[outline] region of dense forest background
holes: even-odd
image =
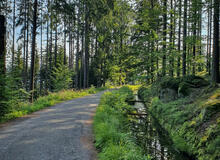
[[[188,75],[210,75],[212,83],[220,83],[219,71],[219,0],[116,0],[1,0],[0,5],[0,90],[1,115],[7,111],[8,102],[15,104],[21,101],[32,101],[40,96],[46,95],[50,92],[54,92],[65,89],[78,89],[87,88],[93,85],[99,87],[107,84],[121,85],[127,83],[133,84],[141,82],[151,83],[164,76],[176,77]]]

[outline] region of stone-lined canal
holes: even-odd
[[[132,119],[131,123],[132,133],[136,139],[137,144],[144,149],[145,153],[150,155],[153,160],[193,160],[195,159],[189,156],[185,153],[183,153],[174,148],[173,145],[172,141],[169,137],[169,135],[157,121],[154,117],[148,110],[146,105],[139,100],[137,94],[134,106],[135,110],[136,110],[136,114],[132,114]]]

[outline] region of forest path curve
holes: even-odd
[[[96,160],[96,153],[95,149],[93,145],[92,124],[92,118],[98,105],[101,96],[103,92],[100,93],[84,97],[71,100],[37,112],[25,118],[11,122],[0,127],[0,160]]]

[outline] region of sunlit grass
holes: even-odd
[[[130,98],[132,91],[127,87],[123,87],[118,90],[115,90],[111,92],[106,92],[102,97],[98,108],[97,109],[96,114],[94,118],[94,123],[93,128],[94,130],[96,143],[94,144],[99,151],[99,155],[98,153],[99,160],[115,160],[119,159],[124,160],[147,160],[151,158],[145,155],[140,147],[136,145],[135,140],[131,134],[131,131],[129,125],[129,119],[126,113],[127,110],[131,109],[131,106],[126,103],[126,100]]]
[[[22,102],[17,105],[18,106],[14,106],[10,107],[12,108],[11,112],[0,118],[0,123],[2,123],[16,118],[21,117],[26,115],[40,110],[47,107],[52,106],[59,103],[69,100],[73,100],[72,99],[81,97],[96,93],[104,90],[108,88],[105,87],[99,88],[92,87],[89,89],[77,91],[69,90],[65,90],[58,92],[54,93],[50,93],[50,94],[46,96],[40,97],[33,103],[32,104],[27,102],[26,103]]]

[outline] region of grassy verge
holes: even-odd
[[[189,89],[187,96],[182,96],[174,100],[166,102],[161,99],[161,95],[156,95],[152,89],[156,88],[163,89],[163,85],[158,85],[156,86],[146,87],[142,87],[139,91],[139,95],[142,100],[146,101],[149,110],[156,118],[160,124],[168,133],[173,142],[172,146],[175,150],[187,153],[190,156],[194,157],[194,159],[203,160],[215,160],[220,159],[220,98],[220,89],[215,87],[209,86]],[[179,92],[182,86],[183,85],[175,85]],[[165,82],[171,83],[170,80]],[[169,87],[174,85],[168,84]],[[182,90],[186,92],[186,89]]]
[[[133,109],[125,102],[134,96],[132,92],[128,87],[123,87],[117,90],[110,92],[106,92],[102,97],[98,108],[97,109],[96,114],[94,118],[94,127],[93,125],[94,130],[96,143],[95,144],[99,152],[98,156],[100,160],[147,160],[150,158],[144,155],[141,148],[135,144],[135,139],[132,137],[131,132],[129,117],[126,112]]]
[[[39,97],[34,103],[22,102],[17,103],[16,106],[14,104],[11,108],[11,111],[3,117],[0,118],[0,123],[3,123],[13,119],[18,118],[42,109],[47,107],[52,106],[58,103],[76,98],[77,98],[89,95],[90,94],[94,94],[96,93],[104,90],[108,88],[103,87],[101,88],[96,88],[92,87],[89,89],[77,91],[69,90],[65,90],[58,92],[54,93],[50,93],[49,95],[43,97]]]

